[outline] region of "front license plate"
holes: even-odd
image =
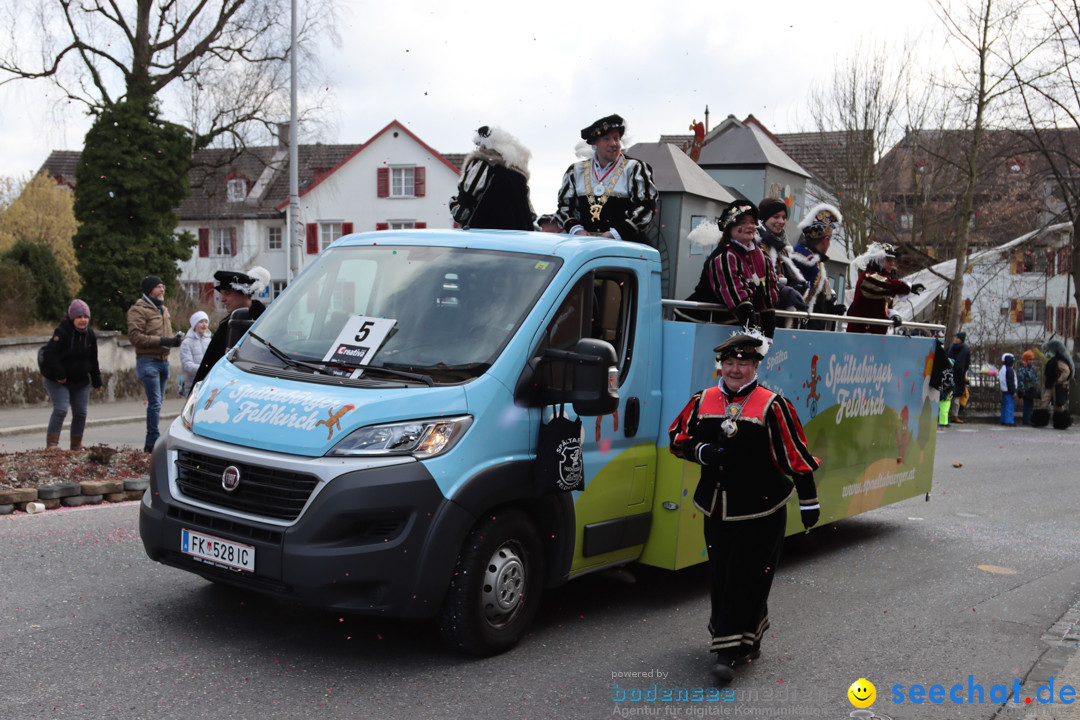
[[[255,547],[234,543],[186,529],[182,529],[181,548],[183,553],[219,564],[252,572],[255,570]]]

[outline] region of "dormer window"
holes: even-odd
[[[227,199],[230,202],[240,202],[244,200],[247,194],[247,182],[242,178],[231,178],[226,181]]]

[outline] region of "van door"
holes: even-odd
[[[575,492],[576,536],[572,575],[590,569],[627,562],[638,557],[649,532],[656,470],[656,433],[659,426],[659,401],[650,402],[652,332],[650,324],[639,321],[650,278],[644,278],[632,264],[612,260],[584,272],[576,279],[545,330],[538,353],[548,348],[572,350],[580,338],[597,338],[611,343],[618,356],[620,404],[617,413],[598,417],[583,417],[583,460],[586,485],[584,492]],[[551,408],[545,408],[545,421],[551,414]]]

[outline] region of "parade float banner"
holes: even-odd
[[[934,351],[934,339],[835,332],[777,330],[771,349],[759,366],[759,383],[789,399],[802,421],[811,451],[821,460],[821,468],[815,475],[822,511],[819,526],[929,492],[931,486],[937,423],[937,403],[928,386]],[[732,327],[666,321],[664,339],[663,417],[673,420],[693,393],[719,382],[713,348],[736,331]],[[658,502],[677,495],[678,519],[671,519],[654,510],[654,521],[670,522],[677,547],[664,547],[654,564],[681,567],[705,560],[700,513],[690,502],[699,476],[699,467],[669,455],[666,435],[658,440]],[[803,531],[794,499],[788,513],[788,535]]]

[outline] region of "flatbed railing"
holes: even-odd
[[[898,323],[891,319],[885,320],[877,318],[871,318],[804,311],[797,311],[777,310],[775,315],[779,318],[792,318],[802,320],[817,320],[841,323],[853,322],[891,327],[924,330],[932,332],[945,332],[945,326],[940,324],[926,323],[902,320]],[[663,299],[662,304],[664,311],[664,319],[694,321],[688,318],[677,318],[674,314],[675,309],[688,309],[692,310],[728,312],[727,308],[717,304],[692,301]]]

